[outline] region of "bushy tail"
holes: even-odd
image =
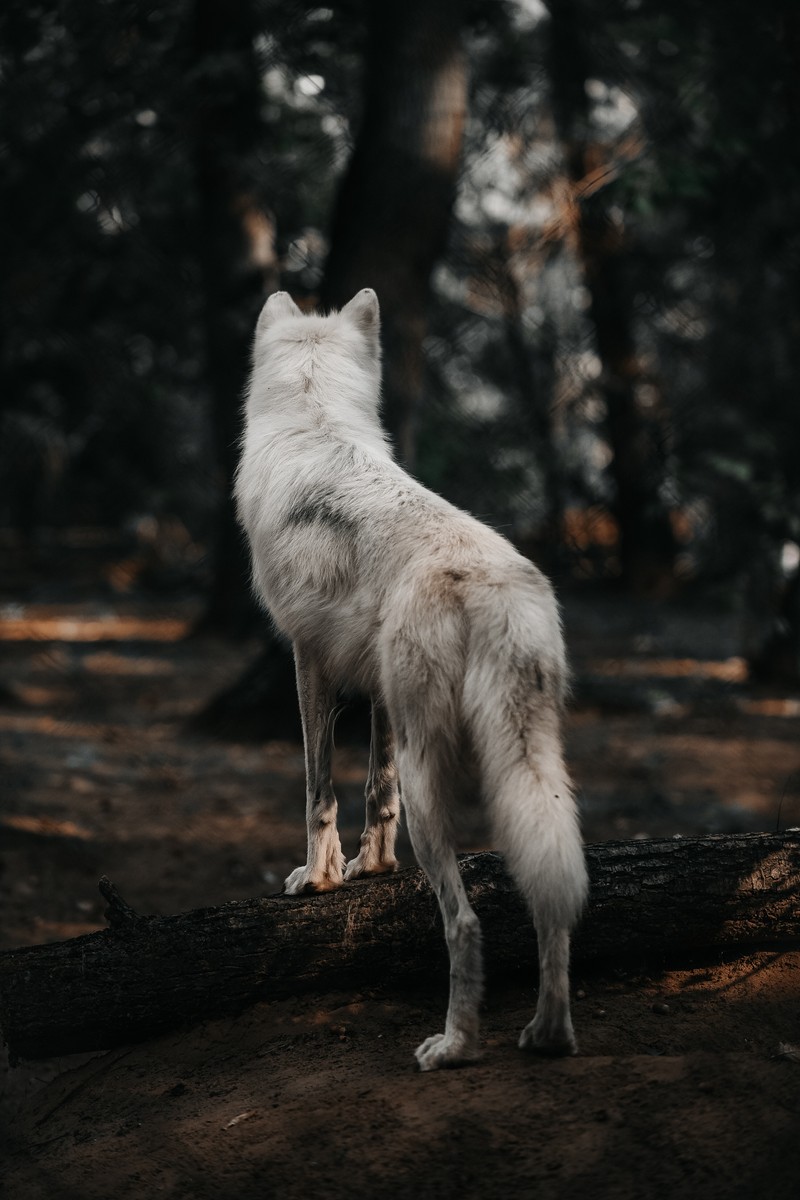
[[[571,930],[586,900],[588,881],[575,799],[562,754],[559,725],[565,671],[558,623],[548,629],[538,652],[531,631],[542,627],[542,608],[526,614],[524,605],[497,615],[498,627],[472,642],[465,681],[464,706],[478,760],[498,848],[504,855],[513,878],[528,902],[537,928]]]
[[[536,926],[570,930],[574,926],[586,900],[588,880],[576,808],[569,780],[560,758],[560,751],[543,745],[538,766],[518,763],[490,783],[490,807],[498,847],[505,856],[511,874],[530,906]],[[491,777],[491,768],[484,771],[487,782]]]

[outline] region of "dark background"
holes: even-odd
[[[97,879],[106,873],[138,913],[171,913],[276,891],[305,853],[303,758],[291,664],[249,598],[246,559],[229,500],[252,329],[265,295],[281,286],[304,307],[339,305],[364,285],[378,290],[383,316],[385,414],[400,457],[423,481],[506,533],[551,574],[562,602],[575,683],[564,735],[587,841],[769,831],[800,824],[800,426],[800,8],[795,0],[326,0],[313,7],[284,0],[8,0],[0,6],[0,950],[75,937],[106,925]],[[6,1172],[8,1196],[293,1195],[310,1180],[327,1194],[631,1195],[796,1196],[798,955],[770,951],[700,970],[573,978],[582,1058],[562,1064],[523,1061],[514,1042],[533,1005],[530,991],[487,995],[487,1059],[472,1072],[412,1075],[411,1047],[438,1026],[446,999],[435,990],[287,999],[226,1023],[155,1041],[74,1074],[66,1060],[0,1072],[0,1121],[32,1149]],[[334,770],[344,851],[352,856],[363,824],[367,721],[352,709],[339,718]],[[488,844],[464,821],[463,849]]]
[[[211,622],[234,633],[248,617],[245,571],[227,500],[253,319],[266,293],[281,286],[305,306],[339,304],[366,283],[379,291],[384,315],[386,417],[402,457],[425,482],[504,530],[566,585],[617,586],[652,597],[700,589],[742,616],[743,654],[761,675],[798,678],[800,267],[800,14],[791,0],[654,3],[649,0],[391,0],[375,5],[343,0],[319,7],[267,0],[62,3],[4,5],[0,35],[0,306],[0,526],[57,563],[59,536],[70,526],[101,526],[150,545],[170,566],[149,582],[202,588]]]

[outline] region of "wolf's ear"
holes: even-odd
[[[341,311],[365,334],[376,339],[380,329],[380,313],[378,299],[375,291],[369,288],[365,288],[358,292],[344,307]]]
[[[279,291],[270,295],[263,307],[259,316],[256,329],[257,335],[264,333],[271,325],[281,318],[302,316],[302,312],[287,292]]]

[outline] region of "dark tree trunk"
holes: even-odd
[[[713,225],[715,280],[712,327],[706,351],[712,395],[737,417],[727,437],[713,429],[715,450],[738,458],[744,446],[748,474],[735,484],[729,479],[715,480],[717,532],[743,582],[744,652],[753,679],[796,688],[800,682],[800,573],[787,575],[781,561],[784,543],[797,541],[797,518],[800,502],[798,463],[797,379],[800,374],[800,339],[788,330],[800,330],[800,262],[787,250],[796,235],[796,211],[800,194],[796,151],[788,153],[800,121],[800,8],[788,0],[775,6],[772,28],[769,119],[761,118],[762,138],[752,170],[732,169],[719,187]],[[724,26],[714,26],[711,89],[729,100],[726,117],[732,126],[751,117],[735,85],[742,43]],[[762,439],[766,431],[771,445],[766,452]]]
[[[38,1058],[108,1047],[145,1038],[194,1021],[234,1013],[259,1000],[300,991],[422,977],[447,979],[447,957],[436,901],[420,870],[410,869],[388,878],[355,882],[327,895],[248,900],[165,918],[140,917],[129,909],[106,879],[100,887],[108,901],[111,929],[60,943],[0,953],[0,1024],[12,1058]],[[586,847],[591,883],[589,907],[575,938],[574,957],[582,965],[605,960],[648,961],[656,965],[709,951],[800,942],[800,832],[609,843]],[[488,973],[535,972],[535,939],[530,921],[498,855],[486,853],[463,857],[460,866],[468,894],[482,923]]]
[[[243,391],[249,367],[249,350],[257,307],[265,292],[275,288],[278,274],[271,255],[270,218],[255,202],[248,166],[263,137],[260,109],[262,100],[259,65],[253,43],[257,28],[252,0],[195,0],[191,72],[192,131],[198,201],[197,250],[202,282],[202,311],[206,383],[211,398],[212,428],[218,466],[221,501],[215,537],[213,584],[205,624],[233,634],[252,624],[256,613],[249,587],[249,564],[246,544],[236,519],[230,489],[238,456]]]
[[[518,280],[511,265],[512,251],[507,234],[495,244],[489,265],[493,282],[502,301],[506,344],[524,415],[521,435],[531,437],[542,474],[547,507],[541,529],[535,541],[531,539],[518,547],[546,570],[561,570],[560,556],[563,546],[562,523],[566,505],[562,476],[554,437],[551,407],[555,377],[555,336],[550,332],[543,347],[536,353],[528,343],[523,323],[523,299]]]
[[[465,9],[462,0],[383,0],[367,6],[369,20],[362,119],[352,156],[340,188],[331,228],[331,246],[320,294],[321,305],[339,307],[366,285],[376,289],[382,308],[384,361],[384,419],[404,461],[413,461],[415,419],[423,389],[423,349],[431,272],[444,246],[456,184],[466,106],[466,71],[460,31]]]
[[[780,564],[780,537],[759,530],[760,520],[751,510],[740,525],[742,544],[746,549],[743,648],[751,678],[761,683],[769,683],[796,688],[800,681],[800,573],[798,569],[786,580]]]
[[[620,567],[623,581],[637,591],[658,591],[671,579],[676,547],[670,520],[659,494],[664,472],[662,437],[658,422],[643,415],[637,396],[637,384],[643,380],[643,370],[633,336],[633,310],[631,288],[626,277],[628,253],[624,231],[616,226],[603,203],[602,188],[586,186],[604,160],[602,150],[591,142],[586,84],[592,73],[584,7],[569,0],[552,0],[550,58],[554,116],[563,147],[575,211],[573,233],[576,251],[582,263],[602,371],[600,385],[607,411],[607,431],[613,457],[611,471],[616,493],[614,512],[620,535]]]

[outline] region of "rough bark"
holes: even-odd
[[[137,916],[105,879],[100,886],[109,903],[110,929],[61,943],[23,948],[0,954],[0,1024],[13,1061],[98,1049],[138,1040],[199,1020],[232,1014],[257,1001],[306,989],[446,976],[447,961],[436,902],[420,870],[410,868],[391,877],[354,883],[326,896],[259,898],[162,918]],[[608,843],[586,847],[591,879],[591,900],[574,942],[574,958],[583,965],[603,960],[666,962],[700,951],[800,942],[800,829],[786,833]],[[463,857],[460,868],[471,900],[482,921],[488,973],[534,972],[535,939],[529,919],[498,855],[483,853]]]

